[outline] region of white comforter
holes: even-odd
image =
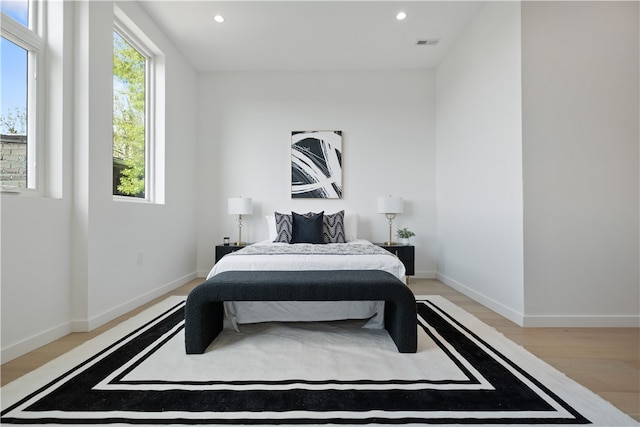
[[[406,271],[399,259],[387,251],[365,240],[356,240],[348,243],[319,245],[275,243],[268,241],[261,242],[225,256],[214,265],[207,278],[225,271],[296,270],[381,270],[389,272],[404,282]],[[316,302],[284,301],[282,302],[233,302],[225,303],[227,318],[236,329],[238,324],[271,321],[315,321],[353,319],[370,319],[365,326],[373,328],[384,328],[384,301],[354,301]]]

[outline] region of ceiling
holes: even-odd
[[[189,1],[144,0],[140,3],[198,71],[296,70],[414,69],[434,67],[481,8],[485,1],[233,1]],[[418,40],[434,40],[440,40],[437,45],[417,45]],[[399,22],[395,17],[400,10],[406,12],[407,18]],[[222,24],[213,20],[218,13],[226,19]]]

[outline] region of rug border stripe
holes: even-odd
[[[383,410],[381,415],[371,415],[371,411],[339,413],[335,411],[298,412],[290,411],[279,413],[283,418],[270,420],[254,417],[242,417],[242,411],[226,414],[210,412],[192,412],[193,418],[182,412],[174,412],[175,417],[171,419],[154,417],[154,413],[127,413],[123,416],[113,414],[107,418],[87,418],[88,412],[77,413],[80,418],[67,417],[63,418],[46,416],[46,411],[42,413],[32,412],[34,416],[42,415],[42,418],[22,418],[10,416],[13,411],[51,387],[56,387],[68,377],[74,375],[116,347],[157,322],[184,305],[184,299],[154,317],[66,371],[36,390],[2,410],[2,423],[19,424],[45,424],[66,423],[71,425],[84,424],[111,424],[115,423],[161,425],[172,424],[200,425],[207,424],[236,425],[240,424],[255,425],[271,425],[348,424],[405,424],[409,423],[430,424],[495,424],[499,425],[512,424],[581,424],[590,422],[580,412],[515,362],[451,314],[446,309],[427,297],[415,296],[419,301],[437,311],[438,315],[467,334],[488,349],[503,362],[542,391],[574,418],[527,418],[510,416],[506,418],[491,416],[470,417],[462,412],[461,417],[448,415],[437,418],[426,418],[412,415],[408,416],[405,410]],[[151,351],[111,380],[109,384],[127,383],[122,378],[178,333],[183,327],[179,327],[169,336],[155,343]],[[472,318],[476,317],[441,297],[435,297],[440,300]],[[444,351],[440,344],[423,324],[419,326]],[[289,383],[297,380],[288,379],[283,382]],[[459,369],[467,368],[456,363]],[[620,422],[620,418],[617,414],[614,418]],[[444,379],[437,383],[448,383]],[[507,344],[512,342],[503,337]],[[258,416],[266,414],[257,411]],[[505,348],[509,354],[509,344]],[[207,418],[195,418],[203,415]],[[343,381],[348,384],[354,381]],[[481,325],[489,326],[479,321]],[[227,418],[238,416],[242,418]],[[523,349],[529,355],[535,357]]]

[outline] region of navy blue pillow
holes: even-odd
[[[317,213],[311,213],[303,215],[292,212],[292,234],[291,243],[303,243],[324,244],[323,231],[323,212]]]

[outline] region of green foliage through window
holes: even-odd
[[[113,37],[113,148],[114,194],[145,198],[145,155],[146,79],[146,71],[147,59],[114,30]]]

